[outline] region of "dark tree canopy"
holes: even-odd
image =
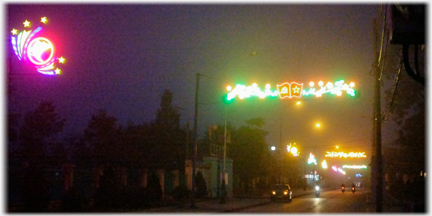
[[[66,120],[59,117],[55,110],[55,107],[52,102],[42,102],[35,110],[27,113],[24,118],[24,121],[20,129],[19,137],[23,148],[23,157],[29,159],[33,159],[37,160],[37,157],[45,156],[46,152],[45,151],[50,137],[62,131],[64,125]]]
[[[180,126],[180,115],[178,109],[180,108],[175,107],[172,103],[173,97],[173,93],[169,90],[165,90],[161,97],[161,101],[159,109],[157,111],[156,115],[155,124],[157,124],[170,129],[178,129]]]

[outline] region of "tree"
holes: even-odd
[[[201,171],[198,171],[195,177],[196,179],[196,196],[199,197],[207,197],[207,185],[205,180],[203,176]]]
[[[99,110],[97,114],[92,115],[91,119],[84,131],[84,140],[92,149],[94,160],[97,165],[107,165],[105,166],[121,165],[124,158],[122,154],[125,146],[122,145],[119,141],[119,127],[117,124],[117,118],[110,116],[108,116],[105,110]]]
[[[31,163],[39,163],[42,157],[46,155],[45,151],[50,137],[62,131],[64,125],[66,120],[58,116],[55,110],[55,107],[52,102],[42,102],[35,110],[27,113],[24,118],[24,122],[20,129],[19,137],[22,145],[22,156]]]
[[[231,149],[232,157],[235,162],[233,165],[233,171],[239,178],[246,192],[248,192],[253,179],[261,176],[265,176],[269,174],[268,169],[269,165],[268,163],[269,159],[268,148],[265,139],[267,132],[261,129],[264,124],[264,120],[261,118],[254,118],[246,121],[247,126],[242,126],[232,134],[232,140]]]
[[[165,90],[161,97],[161,101],[160,106],[156,114],[156,119],[151,124],[150,142],[153,162],[156,162],[159,168],[184,170],[185,142],[185,132],[180,127],[180,115],[177,107],[172,104],[173,93],[169,90]]]

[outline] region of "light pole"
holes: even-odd
[[[221,189],[222,191],[220,203],[222,204],[226,203],[226,199],[225,195],[226,191],[225,184],[225,176],[226,158],[226,151],[227,133],[227,105],[225,105],[225,117],[224,134],[224,145],[223,166],[222,181],[221,185],[222,183]]]
[[[195,104],[194,124],[194,139],[195,137],[194,150],[193,164],[192,175],[192,183],[191,202],[190,207],[192,208],[196,208],[195,203],[195,193],[196,181],[195,174],[196,170],[197,150],[197,144],[198,140],[197,133],[198,111],[198,102],[199,82],[199,78],[200,74],[198,72],[196,75],[196,85]]]

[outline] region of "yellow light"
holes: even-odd
[[[286,191],[284,191],[284,195],[287,195],[289,193]]]
[[[310,87],[313,87],[314,86],[314,82],[312,81],[309,83]]]
[[[17,34],[17,30],[15,29],[14,29],[11,31],[13,35],[16,35]]]
[[[30,26],[30,22],[26,20],[25,21],[24,23],[23,21],[24,27],[29,27]]]
[[[58,67],[55,71],[56,74],[60,74],[61,72],[61,71]]]
[[[277,193],[274,191],[272,191],[272,194],[275,195]]]
[[[348,85],[352,88],[356,85],[354,84],[356,83],[352,82]]]
[[[233,88],[229,85],[226,87],[227,91],[231,91],[232,89]]]
[[[320,127],[321,126],[319,122],[318,124],[317,122],[316,127]]]
[[[47,18],[46,17],[42,17],[41,20],[41,22],[45,24],[47,22]]]
[[[299,105],[302,103],[299,101],[297,101],[296,104]]]
[[[340,146],[336,146],[336,149],[340,148],[338,147]]]
[[[62,57],[61,57],[57,60],[59,60],[59,63],[64,63],[65,61],[66,60]]]
[[[298,153],[298,149],[296,147],[292,147],[291,149],[291,153],[295,155]]]

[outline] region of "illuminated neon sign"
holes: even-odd
[[[268,97],[278,97],[281,99],[301,98],[303,96],[308,96],[313,95],[316,97],[320,97],[325,94],[329,94],[334,95],[341,96],[343,92],[352,97],[356,96],[356,91],[353,89],[356,83],[352,82],[348,84],[343,80],[339,80],[334,83],[330,82],[324,85],[324,81],[319,81],[316,87],[314,82],[309,82],[309,88],[304,89],[304,84],[295,82],[285,82],[281,84],[276,85],[276,90],[272,90],[270,84],[266,84],[264,90],[261,90],[255,82],[250,86],[239,84],[237,84],[234,89],[232,86],[227,86],[227,92],[228,90],[227,99],[228,101],[238,97],[239,99],[243,99],[253,97],[257,97],[262,99]]]
[[[367,166],[365,165],[343,165],[342,168],[351,169],[367,169]]]
[[[18,33],[18,30],[14,28],[11,32],[12,33],[11,40],[12,46],[15,53],[19,60],[23,60],[28,62],[34,66],[38,72],[47,75],[53,75],[60,74],[61,70],[55,67],[56,60],[58,60],[58,63],[64,63],[65,61],[64,57],[57,58],[55,55],[55,51],[54,46],[48,38],[44,37],[35,37],[42,33],[43,28],[39,26],[33,30],[23,30]],[[24,28],[29,28],[31,24],[27,19],[24,23]],[[41,23],[46,24],[49,20],[45,17],[41,17]]]
[[[346,172],[341,168],[336,167],[338,166],[332,166],[332,170],[335,170],[333,171],[341,173],[345,175],[346,175]]]
[[[364,158],[366,157],[365,152],[352,152],[348,153],[342,152],[332,152],[326,151],[326,153],[325,157],[330,157],[349,158]]]
[[[325,169],[329,168],[328,167],[327,163],[324,159],[322,163],[321,163],[323,168]]]
[[[312,164],[313,162],[316,166],[317,163],[315,157],[312,153],[310,153],[310,157],[308,159],[308,164]]]

